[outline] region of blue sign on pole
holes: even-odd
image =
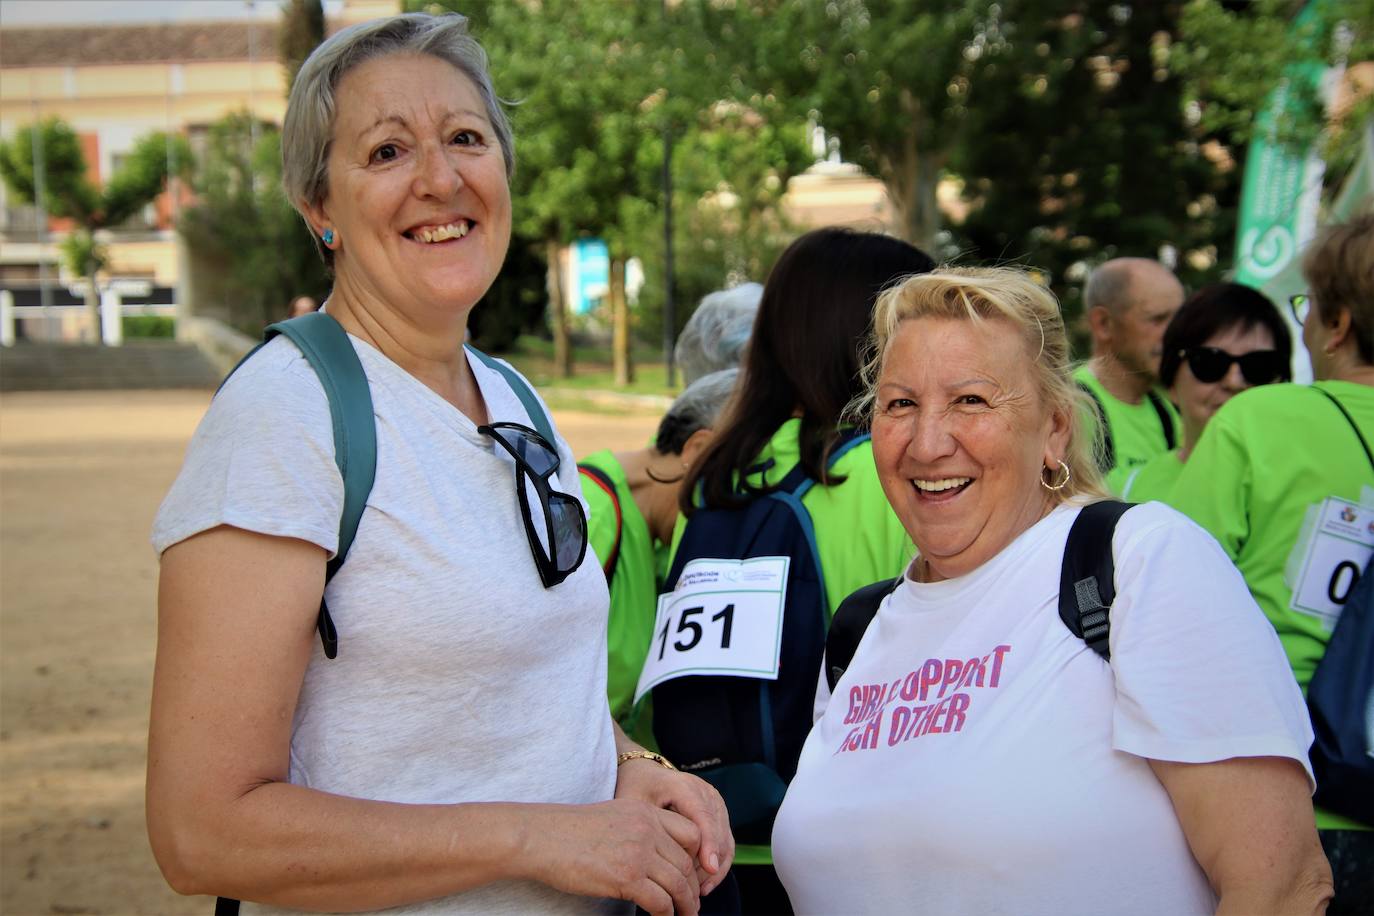
[[[605,242],[599,239],[578,239],[572,245],[571,271],[572,309],[575,314],[585,314],[597,306],[609,294],[610,266],[609,250]]]

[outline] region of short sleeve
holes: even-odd
[[[183,466],[156,515],[151,543],[159,554],[176,543],[223,524],[267,535],[296,538],[314,543],[333,555],[338,545],[338,530],[343,501],[343,481],[335,463],[332,425],[327,398],[313,370],[289,341],[278,337],[242,366],[217,394],[191,440]]]
[[[1199,527],[1166,506],[1151,502],[1133,509],[1121,519],[1114,541],[1117,595],[1111,611],[1110,662],[1117,690],[1113,727],[1113,747],[1142,757],[1186,763],[1212,762],[1235,757],[1277,756],[1297,760],[1313,780],[1307,752],[1313,738],[1305,706],[1275,632],[1255,603],[1242,578],[1215,540]]]

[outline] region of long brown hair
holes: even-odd
[[[743,376],[711,447],[688,472],[680,499],[684,514],[691,514],[698,487],[706,507],[737,506],[759,490],[748,486],[744,478],[778,428],[796,413],[801,413],[800,462],[807,474],[824,485],[842,482],[826,472],[826,459],[838,436],[844,408],[861,390],[860,369],[862,350],[871,327],[874,302],[884,288],[908,276],[932,269],[934,261],[914,246],[889,236],[829,227],[802,235],[780,256],[767,281],[744,360]]]

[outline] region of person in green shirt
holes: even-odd
[[[643,703],[635,704],[634,696],[655,621],[655,609],[669,545],[678,516],[678,492],[686,469],[709,443],[717,416],[730,396],[739,373],[737,369],[726,369],[700,377],[675,399],[660,422],[653,444],[637,450],[621,452],[604,450],[589,454],[579,464],[588,512],[588,542],[603,565],[610,591],[608,630],[608,696],[612,715],[626,733],[649,749],[654,749],[650,719]]]
[[[1179,417],[1158,384],[1164,330],[1184,299],[1184,289],[1172,272],[1157,261],[1141,258],[1117,258],[1101,264],[1090,276],[1084,290],[1085,314],[1092,338],[1092,357],[1074,373],[1074,378],[1092,398],[1098,413],[1099,463],[1113,491],[1120,491],[1120,482],[1131,469],[1177,445]]]
[[[1361,508],[1374,499],[1374,473],[1359,441],[1374,442],[1374,212],[1328,229],[1306,252],[1302,267],[1310,292],[1292,302],[1317,382],[1312,385],[1267,385],[1238,395],[1216,412],[1166,500],[1208,530],[1231,556],[1263,612],[1276,629],[1299,685],[1306,689],[1341,610],[1326,582],[1332,571],[1318,562],[1317,537],[1310,536],[1309,516],[1342,500]],[[1317,826],[1335,875],[1336,895],[1329,912],[1370,912],[1374,907],[1374,834],[1370,827],[1317,809]],[[1351,560],[1362,569],[1368,561],[1368,547]]]
[[[761,496],[799,465],[816,484],[800,499],[814,527],[814,542],[829,613],[856,588],[899,574],[909,562],[915,548],[883,494],[867,438],[844,453],[833,467],[827,467],[829,455],[842,438],[845,409],[862,391],[860,364],[878,292],[904,277],[932,269],[934,261],[910,244],[888,236],[829,227],[801,236],[781,255],[768,278],[745,357],[739,389],[704,456],[689,469],[681,500],[688,535],[699,505],[708,509],[737,507]],[[737,846],[735,877],[744,914],[791,913],[791,905],[774,871],[769,846],[757,841]],[[807,726],[820,673],[818,656],[810,670],[779,670],[777,681],[761,681],[776,710],[784,697],[792,710],[804,696]],[[675,725],[661,700],[671,680],[655,688],[655,728],[661,738]],[[797,748],[781,747],[770,767],[784,781],[795,768]],[[733,682],[722,690],[736,690],[744,679],[722,676],[697,680]],[[703,901],[703,912],[716,911],[720,889]],[[708,761],[677,761],[703,767],[697,772],[709,779]],[[740,714],[735,727],[744,730],[754,720]],[[788,630],[783,628],[781,654],[788,655]]]
[[[1214,413],[1236,394],[1256,385],[1291,380],[1292,337],[1282,316],[1268,298],[1250,287],[1234,283],[1212,284],[1192,294],[1172,319],[1164,335],[1159,377],[1180,413],[1183,429],[1182,443],[1176,448],[1158,455],[1129,471],[1117,495],[1130,502],[1163,501]]]

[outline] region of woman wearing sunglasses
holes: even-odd
[[[274,338],[244,363],[215,397],[155,523],[154,544],[161,553],[158,646],[149,737],[147,815],[152,851],[175,890],[244,900],[243,912],[385,910],[389,913],[629,913],[632,901],[654,914],[697,913],[700,895],[724,879],[734,851],[722,802],[713,789],[627,740],[610,718],[606,697],[607,587],[589,551],[576,467],[564,440],[535,431],[545,412],[521,381],[463,349],[468,317],[501,269],[511,234],[512,135],[478,47],[459,16],[409,14],[354,26],[315,49],[294,82],[283,129],[284,190],[316,237],[335,280],[322,317],[340,324],[365,374],[376,431],[376,473],[348,560],[327,580],[347,492],[337,467],[328,398],[315,372],[287,337]],[[323,598],[337,630],[337,658],[314,637]]]
[[[1367,541],[1360,540],[1374,516],[1367,497],[1374,481],[1374,353],[1374,211],[1329,228],[1313,242],[1303,258],[1302,271],[1310,291],[1292,302],[1313,367],[1314,385],[1268,385],[1236,397],[1216,413],[1170,493],[1167,501],[1208,530],[1235,562],[1256,601],[1279,635],[1297,681],[1305,691],[1323,657],[1352,585],[1350,574],[1337,575],[1341,562],[1365,570],[1370,557]],[[1335,877],[1335,895],[1329,913],[1374,913],[1374,824],[1362,824],[1317,808],[1317,825]]]
[[[1165,498],[1214,413],[1236,394],[1257,385],[1290,380],[1291,337],[1283,318],[1269,299],[1252,288],[1232,282],[1206,286],[1189,297],[1172,319],[1164,335],[1159,378],[1183,419],[1183,439],[1180,445],[1134,470],[1123,482],[1121,497],[1135,503]]]

